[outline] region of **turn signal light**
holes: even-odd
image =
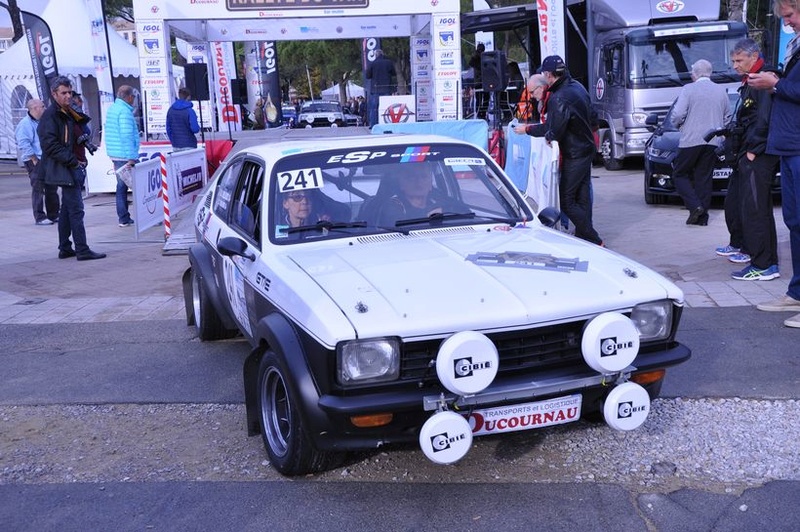
[[[662,369],[647,372],[637,373],[632,375],[630,380],[636,383],[641,385],[645,385],[653,383],[658,381],[664,378],[666,371]]]
[[[357,427],[361,428],[378,427],[387,425],[393,420],[393,413],[380,413],[378,414],[374,414],[359,416],[352,416],[350,419],[352,424]]]

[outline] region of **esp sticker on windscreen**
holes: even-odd
[[[290,170],[278,173],[278,182],[279,192],[283,193],[298,190],[303,190],[321,188],[324,184],[322,177],[322,173],[320,167],[309,168]]]

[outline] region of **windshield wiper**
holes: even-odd
[[[676,79],[673,75],[663,74],[647,74],[637,77],[632,78],[633,83],[646,83],[652,81],[667,81],[676,86],[682,86],[682,81],[678,78]]]
[[[329,231],[353,228],[363,228],[367,227],[367,223],[363,221],[345,222],[333,222],[322,220],[314,224],[305,225],[288,228],[284,231],[288,234],[310,231]]]
[[[394,226],[399,227],[423,223],[440,223],[445,220],[466,219],[472,219],[476,217],[475,213],[443,213],[435,212],[426,217],[398,220]]]

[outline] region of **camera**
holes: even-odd
[[[727,137],[731,139],[737,139],[744,135],[744,127],[740,125],[730,125],[725,127],[717,129],[711,129],[704,135],[703,140],[706,142],[710,142],[714,137],[719,136]]]
[[[90,135],[87,132],[77,138],[77,145],[83,145],[90,155],[94,155],[97,150],[99,149],[97,145],[93,144],[90,139]]]

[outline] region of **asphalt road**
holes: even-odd
[[[636,493],[619,486],[597,483],[477,483],[469,481],[437,483],[327,481],[279,479],[254,482],[141,482],[36,484],[0,484],[0,522],[5,530],[337,530],[625,530],[796,530],[800,521],[795,506],[800,497],[800,482],[774,482],[736,494],[718,494],[689,488],[670,493]],[[201,343],[182,321],[164,321],[0,326],[4,348],[0,356],[3,377],[0,405],[236,403],[242,402],[241,364],[249,349],[244,341]],[[693,361],[671,371],[664,388],[665,396],[700,397],[772,397],[799,398],[800,369],[789,354],[795,351],[794,335],[750,308],[715,309],[686,309],[680,339],[695,349]],[[770,351],[758,348],[762,338],[770,338]]]

